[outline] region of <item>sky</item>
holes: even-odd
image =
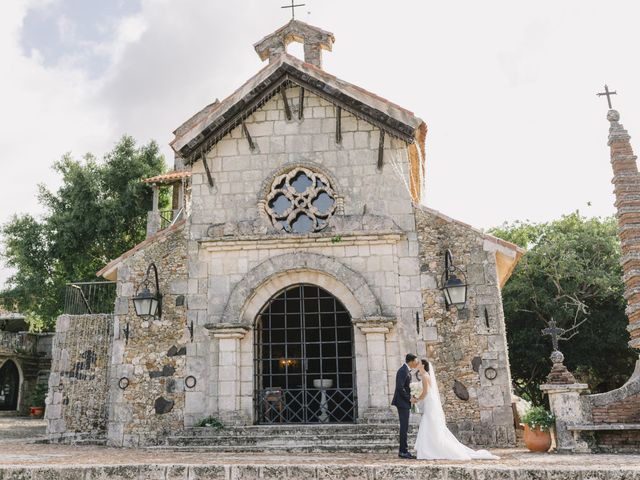
[[[324,55],[324,70],[410,109],[428,124],[426,205],[477,227],[489,228],[511,220],[548,221],[577,210],[588,217],[614,214],[607,136],[606,101],[595,96],[606,83],[620,94],[612,98],[637,152],[640,135],[640,70],[638,58],[640,3],[620,0],[539,0],[535,3],[516,0],[460,0],[453,2],[437,0],[301,0],[296,18],[335,33],[334,51]],[[169,145],[173,130],[192,114],[216,98],[225,98],[263,66],[251,45],[290,20],[282,0],[3,0],[0,18],[0,179],[0,224],[9,220],[13,214],[42,214],[37,198],[38,183],[56,189],[59,181],[50,165],[68,151],[78,158],[89,151],[101,158],[126,132],[142,143],[155,139],[171,165],[173,158]],[[9,270],[0,268],[0,286],[5,280]],[[289,51],[300,56],[301,47]]]

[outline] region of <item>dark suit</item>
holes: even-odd
[[[399,452],[404,453],[408,451],[407,441],[409,420],[411,405],[411,397],[410,386],[411,380],[409,367],[405,364],[397,371],[396,378],[396,384],[392,404],[397,407],[400,424],[400,437]]]

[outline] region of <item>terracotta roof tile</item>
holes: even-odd
[[[169,172],[156,176],[145,179],[141,182],[150,184],[154,183],[163,184],[167,184],[174,183],[178,180],[183,178],[187,178],[191,176],[191,172],[186,170],[176,171]]]

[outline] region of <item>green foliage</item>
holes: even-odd
[[[534,431],[538,426],[541,431],[548,431],[555,423],[555,416],[545,408],[541,406],[537,406],[529,409],[522,418],[522,423],[526,424]]]
[[[544,400],[538,388],[550,370],[551,339],[541,335],[541,331],[552,318],[563,328],[568,330],[566,336],[570,341],[560,343],[560,349],[565,355],[565,364],[580,381],[588,382],[593,392],[600,392],[619,387],[629,376],[632,371],[636,356],[628,346],[627,319],[625,313],[619,243],[615,219],[584,218],[577,212],[552,222],[539,224],[518,222],[493,229],[492,234],[528,249],[502,291],[513,381],[516,393],[538,405]]]
[[[204,427],[213,428],[217,430],[220,430],[224,428],[224,426],[217,418],[212,416],[208,416],[198,421],[195,425],[195,427]]]
[[[27,314],[32,329],[51,329],[62,310],[65,284],[72,281],[95,281],[95,273],[108,262],[145,238],[146,213],[151,207],[151,191],[140,179],[162,173],[166,167],[155,141],[139,148],[132,137],[124,136],[100,163],[89,153],[80,161],[67,154],[52,167],[61,178],[61,186],[55,193],[41,185],[38,199],[47,211],[40,220],[30,215],[16,215],[1,228],[4,244],[3,256],[7,266],[14,268],[17,272],[8,280],[8,289],[0,294],[6,307],[13,308],[15,304],[19,310]]]
[[[37,383],[33,391],[29,397],[28,403],[30,407],[45,407],[45,401],[48,390],[47,384],[41,383]]]

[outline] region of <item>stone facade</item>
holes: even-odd
[[[454,221],[426,208],[415,208],[419,245],[419,260],[423,311],[422,335],[427,347],[427,352],[435,367],[445,412],[449,426],[462,442],[480,445],[513,445],[515,441],[514,421],[511,404],[511,383],[496,252],[502,248],[499,242],[459,222]],[[444,268],[443,251],[450,250],[457,265],[464,270],[469,285],[467,302],[464,308],[446,307],[440,287]],[[468,391],[468,400],[462,400],[455,391]]]
[[[52,353],[52,364],[49,379],[49,391],[46,401],[45,417],[47,421],[47,432],[50,439],[54,441],[84,437],[93,438],[105,436],[108,413],[108,388],[113,315],[64,315],[58,318]]]
[[[271,64],[224,101],[211,104],[175,130],[176,169],[186,169],[190,196],[185,220],[155,234],[98,273],[118,281],[110,378],[108,441],[114,445],[146,445],[213,415],[228,425],[250,425],[259,421],[259,375],[256,371],[258,318],[270,301],[292,286],[309,285],[322,288],[344,307],[352,326],[347,325],[352,344],[355,411],[350,421],[376,423],[396,420],[390,405],[396,373],[408,351],[430,357],[438,373],[446,412],[453,430],[468,444],[508,446],[515,442],[511,405],[509,372],[500,290],[523,251],[428,209],[417,206],[424,181],[424,140],[427,126],[410,112],[319,70],[319,60],[307,64],[275,50],[288,43],[291,27],[302,36],[307,30],[296,24],[280,30],[263,45]],[[331,192],[331,211],[323,217],[302,189],[289,211],[306,208],[314,217],[314,229],[289,232],[299,217],[288,217],[286,227],[268,216],[276,190],[283,175],[296,173],[296,168],[310,172],[314,193]],[[467,306],[461,310],[444,308],[440,281],[446,249],[450,249],[467,276],[469,291]],[[163,297],[162,316],[145,321],[134,314],[132,300],[149,263],[157,264]],[[328,48],[317,35],[330,34],[314,28],[309,47]],[[129,380],[125,390],[117,385],[124,376]],[[193,376],[191,387],[184,381]],[[123,333],[128,325],[128,342]]]
[[[118,270],[117,294],[110,376],[108,434],[108,442],[117,445],[134,445],[155,443],[160,435],[182,429],[185,406],[184,380],[187,351],[194,353],[186,321],[187,264],[186,259],[186,242],[183,223],[152,236],[143,246],[124,259]],[[149,320],[136,316],[132,299],[149,266],[153,261],[159,272],[160,290],[162,294],[162,318]],[[128,384],[124,390],[119,384],[124,377]],[[127,326],[129,330],[128,340],[124,332]]]

